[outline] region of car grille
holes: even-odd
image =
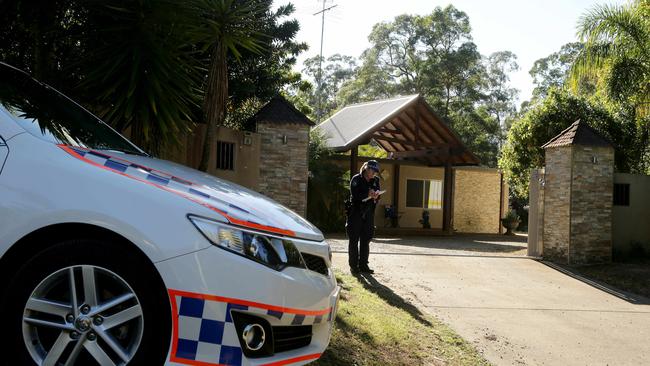
[[[307,346],[311,343],[312,333],[312,325],[306,326],[276,326],[272,327],[273,331],[274,349],[275,353],[283,352],[293,350]]]
[[[325,261],[322,257],[305,253],[302,253],[303,259],[304,259],[308,269],[319,273],[326,276],[328,275],[328,269]]]

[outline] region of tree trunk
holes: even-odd
[[[216,135],[217,127],[223,123],[225,116],[226,104],[228,96],[227,54],[227,49],[223,43],[219,42],[213,51],[211,59],[205,98],[203,107],[205,118],[207,125],[202,154],[198,169],[202,171],[207,172],[214,142],[217,137]]]

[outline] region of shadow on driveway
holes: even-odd
[[[424,316],[424,314],[414,305],[397,294],[390,288],[382,284],[373,276],[370,274],[362,273],[356,276],[356,277],[365,289],[375,294],[390,305],[401,309],[405,311],[409,314],[416,320],[422,324],[428,326],[432,325]]]
[[[371,243],[371,253],[379,254],[430,255],[452,254],[457,255],[466,251],[466,255],[483,253],[497,255],[506,255],[525,256],[527,247],[525,235],[508,236],[502,235],[456,235],[454,236],[418,236],[396,237],[382,237],[374,238]],[[328,235],[328,241],[335,252],[347,252],[347,238],[343,235]]]
[[[452,250],[476,252],[484,252],[497,253],[495,252],[509,253],[527,249],[526,242],[526,237],[522,236],[505,237],[485,236],[459,236],[455,237],[435,237],[423,239],[419,238],[375,238],[372,242],[394,245],[447,250]]]

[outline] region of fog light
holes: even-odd
[[[249,350],[254,351],[260,350],[264,346],[266,335],[263,327],[259,324],[247,324],[242,333],[242,338],[244,341],[245,345]]]

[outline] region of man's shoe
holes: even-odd
[[[362,273],[370,274],[374,274],[374,270],[371,269],[367,266],[362,266],[361,265],[360,270]]]
[[[350,271],[352,275],[358,275],[360,272],[359,268],[357,267],[350,267]]]

